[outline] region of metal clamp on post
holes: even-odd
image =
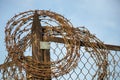
[[[50,49],[50,43],[49,42],[41,41],[40,42],[40,49]]]

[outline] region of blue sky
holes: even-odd
[[[0,0],[0,59],[0,63],[3,63],[4,58],[5,60],[5,56],[7,53],[5,48],[4,37],[5,37],[4,33],[4,29],[8,20],[14,16],[14,15],[24,11],[37,9],[42,10],[50,10],[58,13],[62,15],[71,21],[71,22],[75,27],[82,26],[86,26],[90,31],[90,32],[94,34],[102,41],[109,44],[113,44],[120,45],[120,0]]]

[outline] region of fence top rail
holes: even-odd
[[[116,45],[104,44],[108,50],[120,51],[120,46]],[[64,43],[64,42],[63,38],[53,37],[47,37],[47,41],[57,42],[60,43]],[[86,43],[88,42],[86,42],[80,41],[81,45],[79,46],[85,46],[85,44]],[[99,43],[90,42],[92,43],[90,44],[98,45]],[[104,47],[102,48],[101,46],[100,49],[104,49]],[[88,46],[86,46],[86,47],[90,47]]]

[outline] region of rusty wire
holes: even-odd
[[[108,69],[108,53],[110,53],[107,49],[105,45],[94,35],[89,32],[85,27],[81,27],[75,28],[73,26],[69,21],[69,20],[58,14],[54,12],[42,10],[37,10],[37,13],[39,16],[40,21],[43,26],[44,30],[44,40],[48,41],[51,43],[53,42],[54,44],[54,39],[57,38],[59,38],[63,40],[63,42],[62,43],[58,41],[55,42],[58,46],[64,43],[65,51],[64,55],[61,59],[58,54],[54,53],[54,50],[51,54],[51,61],[46,63],[42,62],[35,61],[31,56],[25,56],[24,53],[29,47],[33,47],[31,45],[32,40],[31,36],[31,29],[34,13],[36,11],[31,10],[29,11],[27,11],[14,16],[13,18],[9,20],[5,29],[6,39],[5,37],[6,47],[8,52],[8,56],[5,61],[5,65],[3,66],[2,67],[3,79],[5,80],[9,77],[11,77],[15,79],[16,80],[20,79],[23,80],[26,78],[34,76],[35,77],[38,79],[40,79],[44,77],[47,78],[52,78],[61,76],[68,73],[75,68],[80,60],[80,55],[81,45],[85,44],[84,45],[84,50],[89,53],[96,64],[97,70],[93,77],[93,80],[95,76],[99,77],[97,79],[99,80],[106,79],[109,70]],[[52,60],[52,54],[54,54],[58,56],[56,59],[57,60]],[[52,65],[50,67],[46,66],[48,65]],[[98,45],[96,45],[91,43],[95,43]],[[48,39],[51,38],[52,40]],[[37,65],[40,64],[40,66]],[[44,67],[49,67],[47,68]]]

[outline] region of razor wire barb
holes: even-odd
[[[70,21],[61,15],[51,11],[42,10],[38,10],[34,11],[35,10],[31,10],[19,14],[14,16],[14,17],[9,20],[6,26],[5,31],[6,36],[5,37],[6,46],[8,53],[8,55],[5,60],[4,65],[1,66],[2,75],[2,79],[5,80],[11,77],[16,80],[21,79],[19,80],[23,80],[26,78],[36,77],[38,79],[44,78],[49,79],[50,77],[52,78],[56,78],[63,75],[67,74],[78,66],[78,62],[80,61],[81,51],[85,54],[84,51],[89,52],[90,56],[94,61],[96,65],[97,69],[95,73],[92,78],[92,80],[94,80],[96,76],[98,80],[103,80],[108,79],[109,70],[108,65],[109,67],[108,58],[108,54],[111,54],[109,50],[107,48],[102,41],[99,40],[96,36],[92,34],[84,27],[80,27],[74,28]],[[50,46],[50,60],[52,61],[46,62],[41,62],[37,61],[30,56],[24,54],[27,49],[32,47],[32,40],[33,42],[32,36],[31,29],[35,12],[39,15],[39,19],[43,29],[43,36],[44,40],[49,42],[51,44]],[[64,53],[62,57],[61,58],[57,51],[56,50],[58,46],[60,53]],[[52,44],[56,44],[56,48],[52,45]],[[37,54],[36,57],[40,57]],[[55,57],[55,59],[53,55],[57,56]],[[84,46],[80,46],[83,45],[84,43]]]

